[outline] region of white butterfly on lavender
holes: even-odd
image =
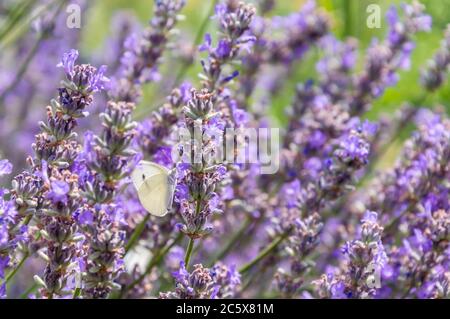
[[[176,184],[175,170],[170,170],[165,167],[149,161],[140,161],[136,168],[131,174],[131,178],[138,194],[138,197],[143,207],[152,215],[161,217],[167,214],[171,207],[173,202],[174,191]]]

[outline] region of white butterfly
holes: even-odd
[[[140,161],[135,170],[132,172],[131,177],[138,194],[139,199],[143,207],[151,214],[157,216],[164,216],[171,207],[176,183],[176,180],[174,172],[164,167],[152,162],[146,161]]]

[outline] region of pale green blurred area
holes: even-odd
[[[401,71],[399,84],[387,90],[381,99],[377,100],[367,116],[372,119],[377,118],[380,113],[392,112],[401,106],[403,102],[410,102],[418,99],[424,93],[419,83],[420,70],[438,47],[447,23],[450,22],[450,0],[424,0],[427,11],[433,18],[433,32],[419,34],[416,38],[417,45],[412,57],[411,70]],[[364,60],[364,51],[371,42],[374,37],[383,37],[386,32],[386,24],[384,20],[384,14],[390,5],[403,2],[398,0],[393,1],[381,0],[318,0],[318,4],[328,12],[332,21],[332,31],[338,38],[342,39],[346,36],[351,36],[357,38],[360,44],[360,66]],[[89,53],[101,49],[107,37],[113,36],[110,32],[111,19],[118,10],[129,10],[134,13],[144,27],[152,14],[153,1],[147,0],[109,0],[95,2],[88,11],[83,24],[82,51],[89,57]],[[271,106],[271,113],[281,124],[285,122],[284,110],[290,104],[296,83],[316,78],[315,63],[320,56],[318,50],[311,50],[304,59],[295,64],[289,80],[280,92],[274,99]],[[202,22],[208,15],[212,1],[188,0],[186,6],[181,13],[187,18],[178,24],[181,40],[191,44]],[[170,88],[162,90],[160,86],[154,84],[146,87],[144,100],[140,108],[155,108],[162,98],[161,92]],[[442,88],[433,94],[428,96],[425,102],[427,106],[442,104],[450,111],[450,87],[448,83]],[[382,23],[380,29],[369,29],[366,25],[367,16],[366,9],[368,5],[373,3],[379,4],[382,10]],[[275,9],[270,15],[285,15],[300,8],[305,0],[277,0]],[[179,65],[166,56],[166,64],[162,66],[162,74],[177,72]],[[195,83],[198,79],[197,75],[200,70],[200,65],[198,59],[187,73],[188,79]],[[211,19],[207,31],[214,35],[215,21]]]
[[[383,96],[375,102],[367,117],[373,120],[378,118],[382,114],[391,114],[406,102],[413,102],[418,100],[425,94],[419,83],[420,71],[439,46],[446,26],[450,21],[450,0],[422,0],[433,19],[433,30],[429,33],[421,33],[415,37],[416,47],[412,56],[410,70],[400,72],[400,80],[396,86],[386,90]],[[387,9],[394,4],[399,4],[406,1],[370,0],[318,0],[317,2],[331,17],[333,34],[340,39],[350,36],[358,39],[360,52],[358,64],[359,68],[363,65],[365,50],[376,36],[381,39],[385,36],[387,25],[384,17]],[[99,1],[89,10],[86,24],[84,28],[83,45],[82,50],[88,52],[100,49],[104,39],[110,36],[110,22],[116,11],[120,9],[126,9],[132,11],[144,26],[150,18],[152,13],[153,1],[111,0],[107,1]],[[292,101],[296,84],[311,79],[316,79],[315,65],[321,53],[316,49],[312,49],[302,60],[295,63],[289,78],[280,91],[274,98],[269,111],[275,126],[283,126],[286,122],[285,111]],[[187,18],[179,23],[180,34],[181,40],[192,44],[202,22],[207,19],[213,0],[208,1],[196,0],[187,0],[187,4],[182,13]],[[146,114],[160,104],[164,96],[170,89],[156,84],[152,84],[145,87],[143,102],[139,106],[137,113]],[[430,107],[442,104],[450,114],[450,86],[448,81],[445,86],[432,94],[428,94],[421,106]],[[410,132],[404,132],[403,136],[394,140],[386,152],[375,165],[379,169],[391,167],[403,145],[403,141]],[[271,16],[286,15],[301,8],[305,0],[276,0],[276,6]],[[368,14],[365,9],[371,4],[380,4],[382,17],[380,29],[369,29],[366,25]],[[178,73],[180,65],[166,55],[166,63],[162,65],[162,74]],[[199,57],[197,59],[187,73],[187,79],[195,84],[198,80],[198,73],[201,72]],[[211,20],[206,31],[214,35],[216,28],[215,20]]]

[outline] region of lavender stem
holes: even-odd
[[[210,18],[214,12],[214,10],[218,2],[218,0],[214,0],[211,4],[211,6],[202,23],[196,34],[196,35],[192,46],[194,50],[201,42],[206,29],[210,22],[211,18]],[[187,61],[181,66],[180,70],[175,78],[174,84],[169,87],[174,87],[178,86],[181,79],[183,79],[186,73],[192,65],[191,61]]]
[[[190,260],[191,259],[195,240],[191,237],[190,239],[189,237],[189,242],[186,253],[185,258],[185,264],[186,268],[188,268]]]
[[[263,250],[251,261],[239,269],[239,272],[242,274],[246,273],[249,271],[262,260],[266,257],[273,251],[288,237],[289,233],[287,232],[275,238],[264,250]]]

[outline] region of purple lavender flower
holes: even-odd
[[[236,297],[236,295],[240,288],[241,282],[241,277],[235,266],[233,265],[229,267],[223,264],[215,264],[210,270],[212,278],[216,286],[214,290],[213,298],[221,299],[232,298]]]
[[[0,176],[5,175],[7,175],[11,173],[12,171],[12,165],[8,160],[4,159],[2,160],[0,160]]]
[[[47,263],[42,279],[36,275],[37,280],[42,287],[40,291],[41,295],[48,298],[61,297],[67,293],[65,289],[75,272],[74,261],[80,253],[78,242],[82,239],[72,215],[80,205],[78,183],[78,176],[69,170],[78,155],[81,147],[76,140],[77,135],[74,131],[78,118],[86,116],[85,110],[93,100],[92,93],[98,90],[105,79],[102,70],[98,71],[90,65],[74,65],[78,54],[75,50],[63,56],[62,64],[66,71],[67,80],[62,82],[62,86],[59,90],[59,100],[52,100],[52,106],[47,107],[47,123],[40,122],[41,132],[35,138],[33,148],[35,152],[34,157],[29,159],[32,168],[30,172],[25,172],[15,177],[12,184],[12,198],[15,202],[20,218],[15,221],[19,225],[25,226],[34,218],[43,239],[43,245],[46,249],[41,255]],[[26,248],[22,245],[25,254],[29,254]]]
[[[402,108],[393,119],[382,118],[375,124],[360,119],[374,101],[397,82],[400,70],[410,68],[414,34],[431,29],[431,19],[417,1],[387,10],[387,33],[384,39],[371,42],[361,73],[357,71],[357,42],[352,39],[337,40],[330,34],[331,18],[311,0],[298,11],[284,16],[273,16],[274,0],[257,1],[260,17],[252,5],[233,0],[218,1],[213,18],[218,32],[209,31],[200,45],[202,72],[198,91],[185,84],[173,88],[165,103],[139,124],[133,121],[133,112],[141,98],[144,83],[180,79],[195,58],[194,49],[172,55],[168,78],[158,70],[165,50],[173,47],[170,40],[185,0],[157,0],[150,25],[138,36],[130,33],[133,22],[127,19],[112,31],[113,39],[98,60],[109,62],[114,75],[109,83],[104,65],[98,69],[86,64],[76,64],[80,54],[74,49],[64,54],[59,64],[60,74],[54,74],[56,57],[79,40],[79,31],[57,27],[66,23],[62,5],[45,11],[36,21],[34,31],[10,42],[1,58],[0,87],[0,145],[8,160],[0,160],[0,176],[7,184],[8,174],[28,164],[28,168],[13,178],[10,189],[0,189],[0,297],[16,297],[26,290],[33,275],[38,288],[32,297],[51,298],[237,298],[258,297],[313,298],[448,298],[450,293],[450,195],[450,133],[449,118],[439,109]],[[298,83],[285,117],[279,172],[262,176],[260,163],[233,163],[221,153],[227,143],[226,129],[270,128],[269,111],[290,92],[288,80],[297,75],[296,66],[314,46],[317,50],[316,74]],[[160,218],[145,213],[129,180],[130,172],[142,157],[176,172],[175,200],[167,215]],[[448,67],[448,34],[421,77],[422,86],[429,92],[442,87]],[[377,164],[386,144],[414,118],[416,129],[404,145],[391,169]],[[45,114],[32,106],[44,104],[53,93],[62,74],[64,78]],[[250,143],[248,151],[261,154],[260,143]],[[249,140],[238,135],[236,151]],[[100,120],[85,120],[89,113],[100,113]],[[110,91],[99,100],[92,98],[106,88]],[[1,2],[0,8],[9,13],[12,5]],[[182,62],[180,72],[170,69]],[[170,289],[170,273],[174,278],[174,288]]]
[[[194,265],[191,273],[187,271],[183,262],[181,262],[179,270],[173,273],[176,284],[175,292],[160,293],[160,298],[165,299],[202,299],[231,298],[235,296],[236,291],[240,284],[240,276],[233,267],[229,268],[224,265],[216,265],[210,269],[204,267],[200,264]]]
[[[288,238],[285,248],[290,260],[289,271],[279,267],[275,276],[276,285],[284,297],[293,297],[299,292],[304,282],[304,278],[308,271],[315,266],[313,262],[307,260],[308,255],[317,247],[319,240],[319,236],[321,232],[323,225],[320,221],[320,215],[314,214],[304,219],[297,217],[298,211],[290,209],[280,219],[284,219],[282,223],[287,226],[290,222],[292,226],[291,234]]]
[[[86,94],[94,93],[104,89],[105,85],[109,80],[105,75],[106,70],[106,66],[102,66],[97,70],[92,67],[84,65],[75,65],[75,62],[78,58],[79,54],[77,50],[72,49],[72,50],[64,54],[61,62],[57,66],[63,68],[66,74],[67,79],[69,82],[68,88],[73,88],[78,90]]]
[[[31,26],[25,34],[3,49],[3,53],[0,62],[2,71],[0,77],[6,80],[5,87],[0,86],[2,105],[2,126],[0,130],[1,139],[1,147],[5,154],[14,165],[15,170],[14,174],[19,174],[27,165],[25,156],[32,151],[30,146],[39,130],[35,123],[45,118],[39,105],[47,105],[48,101],[54,96],[55,88],[62,78],[63,73],[54,67],[56,63],[68,48],[77,47],[80,39],[80,29],[67,29],[67,15],[62,5],[49,6],[45,3],[35,2],[32,6],[44,5],[48,9],[40,11],[40,14],[33,19]],[[88,1],[82,0],[73,0],[70,4],[79,5],[82,16],[88,6]]]
[[[142,150],[145,157],[150,157],[161,156],[165,147],[171,148],[169,140],[171,132],[175,129],[175,125],[179,120],[179,115],[182,111],[182,107],[189,99],[187,92],[190,88],[190,84],[183,84],[180,89],[174,89],[171,94],[167,99],[167,102],[156,111],[151,114],[149,118],[140,123],[138,130],[138,136],[137,140]]]
[[[21,239],[21,234],[26,230],[15,227],[15,221],[17,216],[17,212],[13,202],[4,199],[7,191],[3,189],[0,189],[0,283],[0,299],[6,298],[6,293],[5,270],[10,267],[12,253]]]
[[[58,67],[62,67],[68,77],[73,77],[75,73],[74,72],[75,61],[78,59],[79,55],[78,51],[74,49],[73,49],[68,52],[64,54],[63,55],[61,62],[56,66]]]
[[[402,245],[393,245],[388,252],[390,257],[389,272],[384,275],[383,280],[389,289],[380,292],[381,297],[406,297],[410,296],[429,297],[439,293],[435,289],[445,277],[439,270],[442,263],[446,263],[446,239],[441,240],[435,227],[441,228],[442,235],[446,233],[446,222],[449,189],[444,181],[448,173],[448,160],[450,152],[448,130],[448,119],[440,115],[427,110],[421,110],[417,115],[418,131],[414,133],[412,138],[407,141],[394,169],[378,177],[371,186],[370,190],[361,200],[364,206],[371,209],[378,208],[385,223],[385,237],[390,240],[398,237]],[[405,228],[402,236],[394,232],[397,226]]]
[[[337,102],[346,98],[345,94],[348,94],[348,91],[351,87],[352,82],[351,73],[356,62],[356,42],[354,39],[350,39],[343,43],[339,41],[332,36],[326,36],[319,43],[324,52],[324,57],[317,63],[316,67],[318,74],[320,77],[320,87],[322,92],[333,102]]]
[[[417,1],[411,4],[405,4],[402,6],[404,18],[401,20],[398,14],[396,7],[391,7],[387,14],[387,18],[390,29],[386,40],[382,44],[375,41],[372,46],[368,49],[366,64],[363,73],[355,78],[355,94],[349,99],[350,111],[353,114],[360,114],[368,109],[372,99],[380,96],[383,92],[385,88],[394,85],[397,81],[397,75],[396,73],[398,69],[405,69],[409,67],[409,59],[414,45],[411,41],[411,35],[421,31],[430,31],[431,25],[431,17],[423,13],[425,7]]]
[[[140,157],[135,154],[130,148],[135,132],[136,123],[131,120],[131,114],[135,104],[122,102],[109,102],[105,111],[101,115],[103,130],[101,136],[88,135],[87,147],[84,154],[79,157],[80,168],[85,171],[86,179],[82,185],[84,193],[88,201],[77,213],[78,222],[82,228],[86,237],[87,254],[85,258],[86,269],[82,277],[84,285],[81,290],[81,296],[88,298],[107,298],[111,291],[120,287],[115,281],[123,270],[123,260],[125,236],[125,231],[121,229],[124,223],[124,212],[120,206],[111,202],[115,196],[124,177],[130,174]]]
[[[282,40],[269,43],[270,61],[279,62],[290,64],[294,60],[300,58],[308,49],[311,44],[315,42],[328,32],[329,26],[328,18],[321,10],[317,9],[315,1],[308,0],[299,12],[291,14],[285,18],[281,18],[277,17],[274,22],[275,26],[288,32],[283,35]]]
[[[60,181],[58,180],[51,183],[51,191],[47,194],[47,198],[53,202],[54,203],[59,203],[63,204],[63,205],[67,203],[67,196],[70,190],[70,186],[64,181]]]
[[[199,92],[192,89],[191,98],[184,110],[185,116],[185,127],[191,134],[191,138],[183,145],[181,145],[181,162],[177,165],[178,177],[178,183],[176,195],[176,200],[180,206],[180,212],[184,222],[180,227],[181,231],[193,239],[201,237],[211,232],[211,226],[207,224],[208,219],[211,215],[220,211],[217,202],[218,195],[214,191],[217,185],[224,177],[226,170],[224,166],[215,162],[217,151],[220,141],[212,138],[217,137],[218,133],[223,132],[223,127],[217,113],[214,112],[214,95],[204,90]],[[198,130],[202,136],[200,141],[195,139],[194,131]],[[197,155],[192,156],[191,152],[197,152]]]
[[[223,67],[237,58],[243,46],[250,43],[254,42],[255,38],[249,33],[250,28],[250,24],[255,13],[254,7],[248,4],[238,3],[234,0],[230,0],[217,5],[215,18],[217,19],[220,26],[220,30],[225,35],[219,39],[216,48],[212,44],[212,38],[208,33],[205,37],[205,43],[200,46],[200,51],[208,51],[208,60],[201,60],[204,74],[204,87],[212,92],[219,86],[230,81],[238,75],[238,71],[234,71],[227,75],[223,74]]]
[[[134,35],[127,40],[126,45],[127,49],[121,61],[122,65],[122,76],[118,79],[114,80],[109,94],[117,101],[136,102],[140,99],[141,93],[140,86],[145,83],[153,81],[158,78],[157,71],[157,66],[164,51],[166,49],[170,33],[179,19],[178,15],[186,2],[183,0],[160,0],[155,2],[154,9],[154,14],[149,27],[144,30],[141,39]]]
[[[381,239],[383,228],[377,223],[377,213],[368,211],[361,221],[362,224],[359,233],[359,239],[347,242],[342,249],[343,254],[347,257],[348,261],[342,274],[337,273],[326,275],[322,275],[321,279],[314,282],[317,287],[320,298],[366,298],[373,297],[379,287],[380,274],[387,262],[387,257]]]
[[[450,25],[448,25],[440,48],[429,62],[424,70],[422,70],[421,79],[422,84],[427,90],[433,91],[439,88],[443,83],[449,67],[450,63]]]
[[[256,16],[250,26],[250,30],[256,38],[251,51],[243,57],[242,73],[239,79],[240,85],[237,99],[241,107],[248,109],[248,99],[254,92],[258,84],[257,79],[257,75],[261,75],[265,83],[261,83],[269,93],[269,97],[264,93],[264,98],[269,99],[270,95],[274,95],[282,86],[286,74],[284,72],[290,68],[294,62],[300,60],[311,47],[319,42],[327,33],[329,29],[329,18],[325,15],[323,11],[317,8],[314,1],[307,1],[299,12],[294,13],[284,17],[277,16],[271,19],[267,18],[266,19]],[[278,68],[269,67],[271,64]],[[282,71],[280,76],[280,65]]]

